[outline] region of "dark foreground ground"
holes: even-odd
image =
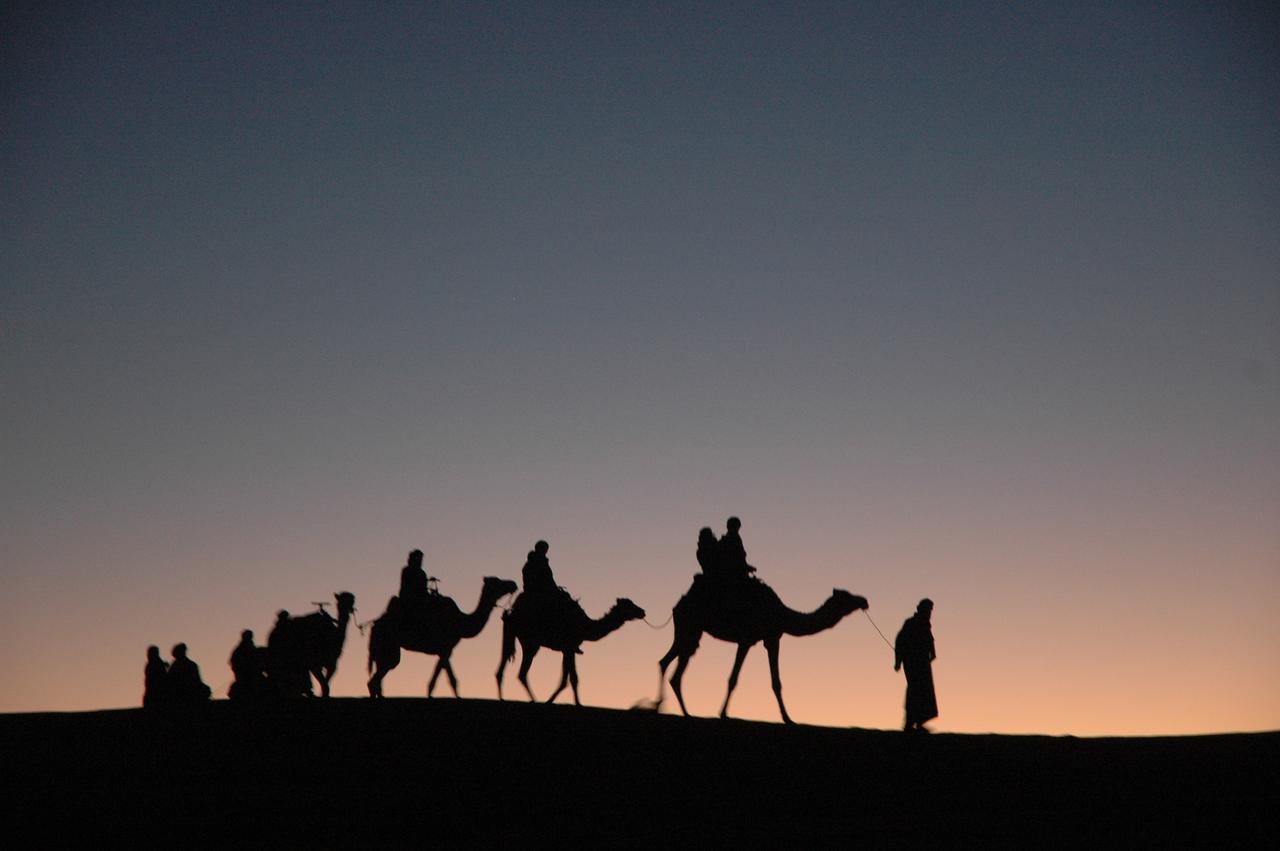
[[[421,845],[492,847],[568,842],[571,847],[666,845],[670,847],[784,847],[828,839],[846,846],[898,844],[982,845],[1024,843],[1081,846],[1107,839],[1149,848],[1161,843],[1223,846],[1277,835],[1280,782],[1280,733],[1144,739],[1090,739],[900,733],[683,718],[650,713],[472,700],[338,699],[249,708],[220,701],[185,712],[122,711],[0,716],[0,739],[11,806],[6,835],[20,837],[26,824],[36,832],[28,847],[64,847],[124,839],[145,846],[375,847]]]

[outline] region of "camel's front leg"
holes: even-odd
[[[576,668],[576,651],[568,655],[569,665],[569,677],[576,707],[581,705],[579,695],[579,680]]]
[[[426,697],[431,698],[439,676],[442,671],[444,662],[443,657],[438,657],[431,676],[428,683]]]
[[[521,641],[523,651],[521,663],[518,673],[518,678],[528,694],[531,702],[537,702],[528,682],[528,673],[534,658],[540,648],[538,644],[526,645]]]
[[[572,649],[568,651],[563,651],[562,668],[562,677],[557,687],[546,703],[553,703],[558,696],[564,689],[569,681],[570,677],[570,670],[574,653]]]
[[[737,684],[741,668],[748,653],[752,645],[749,643],[740,643],[738,646],[733,667],[728,682],[728,688],[720,714],[721,719],[728,718],[728,709],[730,698]]]
[[[779,654],[780,638],[776,637],[770,639],[766,639],[764,643],[768,654],[772,685],[784,723],[789,724],[794,723],[786,711],[782,696],[782,686],[779,671]]]
[[[455,674],[452,668],[450,656],[446,655],[441,657],[441,664],[449,682],[455,698],[459,698],[458,686],[458,682]]]

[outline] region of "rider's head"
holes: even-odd
[[[242,641],[252,642],[254,637],[253,631],[248,629],[242,630]]]
[[[742,526],[740,519],[734,515],[728,518],[726,525],[729,531],[736,531]]]
[[[534,551],[540,555],[546,555],[549,549],[549,544],[544,540],[540,540],[535,544]]]
[[[932,612],[934,605],[932,600],[928,598],[924,598],[917,604],[917,612],[923,614],[928,615]]]
[[[185,658],[187,651],[187,645],[184,643],[177,643],[172,649],[172,656],[175,658]]]
[[[414,549],[408,555],[408,565],[412,567],[421,567],[423,560],[423,552],[418,549]]]

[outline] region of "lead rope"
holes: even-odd
[[[888,647],[896,653],[894,646],[884,635],[875,623],[870,617],[866,609],[862,609],[863,613],[876,631]]]
[[[674,615],[674,609],[672,615],[664,622],[660,625],[655,625],[649,622],[647,618],[643,619],[643,622],[652,629],[657,630],[664,629],[671,621]]]

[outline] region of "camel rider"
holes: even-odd
[[[747,578],[750,574],[755,572],[756,568],[748,564],[744,545],[739,532],[741,525],[740,519],[735,516],[730,516],[726,523],[727,530],[725,534],[719,541],[720,569],[724,576],[735,578]]]
[[[402,604],[412,609],[419,609],[426,603],[428,594],[428,578],[422,566],[423,562],[423,551],[416,549],[409,553],[406,564],[401,571],[399,595]]]
[[[186,643],[179,643],[172,648],[173,661],[169,668],[167,676],[167,691],[173,700],[180,703],[197,702],[209,699],[211,692],[210,688],[202,681],[198,665],[188,657]]]
[[[234,679],[228,694],[231,699],[240,699],[261,697],[266,687],[265,670],[265,650],[255,645],[253,630],[242,630],[241,642],[234,648],[229,660]]]
[[[549,545],[545,540],[539,540],[532,551],[528,553],[526,562],[522,569],[522,579],[525,593],[550,594],[559,592],[547,556]]]
[[[158,646],[152,645],[147,648],[147,661],[144,671],[144,686],[143,707],[149,707],[164,703],[168,695],[166,688],[169,665],[162,659]]]
[[[696,554],[696,559],[704,575],[712,579],[719,579],[723,572],[721,568],[721,557],[719,544],[711,527],[703,527],[699,532]]]

